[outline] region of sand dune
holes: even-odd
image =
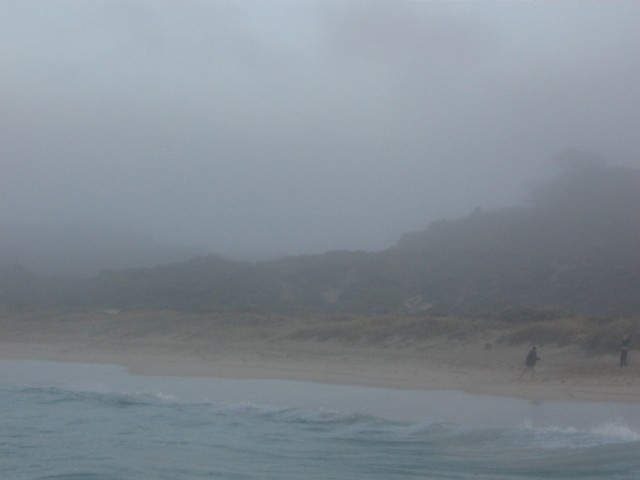
[[[512,346],[503,340],[516,327],[478,320],[473,322],[451,319],[433,319],[331,316],[327,317],[285,317],[250,314],[202,315],[168,312],[48,312],[6,313],[0,316],[0,359],[31,359],[118,364],[129,368],[133,373],[147,375],[175,375],[250,378],[272,378],[411,389],[456,389],[474,393],[522,397],[534,400],[584,400],[640,402],[640,359],[636,360],[632,350],[628,368],[618,368],[616,351],[592,357],[575,344],[560,347],[549,344],[539,346],[541,360],[534,375],[519,379],[528,345]]]

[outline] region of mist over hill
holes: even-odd
[[[487,212],[476,211],[465,219],[435,222],[422,232],[405,235],[394,249],[398,254],[418,261],[426,280],[422,293],[448,305],[465,311],[512,306],[565,309],[579,313],[620,314],[640,311],[640,189],[640,170],[626,167],[610,167],[594,162],[575,162],[569,158],[560,158],[560,170],[556,178],[533,189],[528,206]]]
[[[640,312],[640,169],[613,166],[570,154],[559,157],[557,176],[532,188],[528,203],[514,208],[483,211],[479,208],[465,218],[433,222],[423,231],[406,234],[391,249],[373,253],[349,251],[291,257],[263,262],[230,261],[218,256],[202,256],[163,266],[123,270],[111,269],[83,281],[54,282],[17,267],[0,271],[0,303],[6,307],[22,307],[30,305],[197,311],[412,313],[515,316],[526,317],[527,312],[570,312],[588,315],[626,315]]]
[[[92,276],[98,274],[100,270],[107,268],[117,269],[138,268],[183,261],[203,253],[203,251],[187,246],[159,242],[135,230],[112,226],[88,223],[59,225],[34,225],[15,223],[0,224],[0,265],[21,265],[36,273],[51,276]]]

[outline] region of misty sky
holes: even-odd
[[[465,216],[479,205],[490,208],[515,204],[521,199],[526,183],[551,174],[553,156],[570,147],[596,152],[616,164],[640,166],[640,2],[580,2],[260,1],[60,0],[54,1],[0,1],[0,223],[59,224],[88,222],[137,228],[160,240],[202,247],[221,253],[317,253],[337,249],[379,250],[393,245],[403,233],[423,229],[431,220]]]

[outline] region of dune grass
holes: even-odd
[[[35,341],[39,338],[89,339],[105,335],[123,342],[150,341],[159,343],[176,340],[196,346],[214,342],[218,337],[232,342],[236,340],[337,342],[347,345],[391,347],[419,347],[435,339],[464,342],[479,339],[511,346],[530,344],[563,346],[576,345],[589,353],[596,354],[616,351],[623,335],[631,335],[632,345],[640,336],[640,318],[589,318],[573,316],[514,324],[492,319],[406,315],[383,315],[373,316],[334,314],[274,315],[226,312],[212,313],[184,313],[169,311],[109,311],[105,310],[47,311],[0,312],[0,335],[20,341]]]
[[[578,345],[587,352],[596,354],[614,351],[619,347],[623,335],[629,335],[633,341],[640,338],[640,318],[599,318],[567,317],[554,320],[529,323],[508,332],[501,337],[499,341],[512,345],[532,344],[565,346],[570,345]]]

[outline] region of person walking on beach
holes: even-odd
[[[630,338],[627,334],[622,337],[620,348],[620,358],[619,367],[626,367],[628,362],[628,354],[630,346]]]
[[[537,362],[540,358],[537,353],[537,347],[533,346],[526,356],[525,363],[525,368],[520,375],[519,379],[521,379],[525,372],[530,371],[532,378],[534,375],[534,368]]]

